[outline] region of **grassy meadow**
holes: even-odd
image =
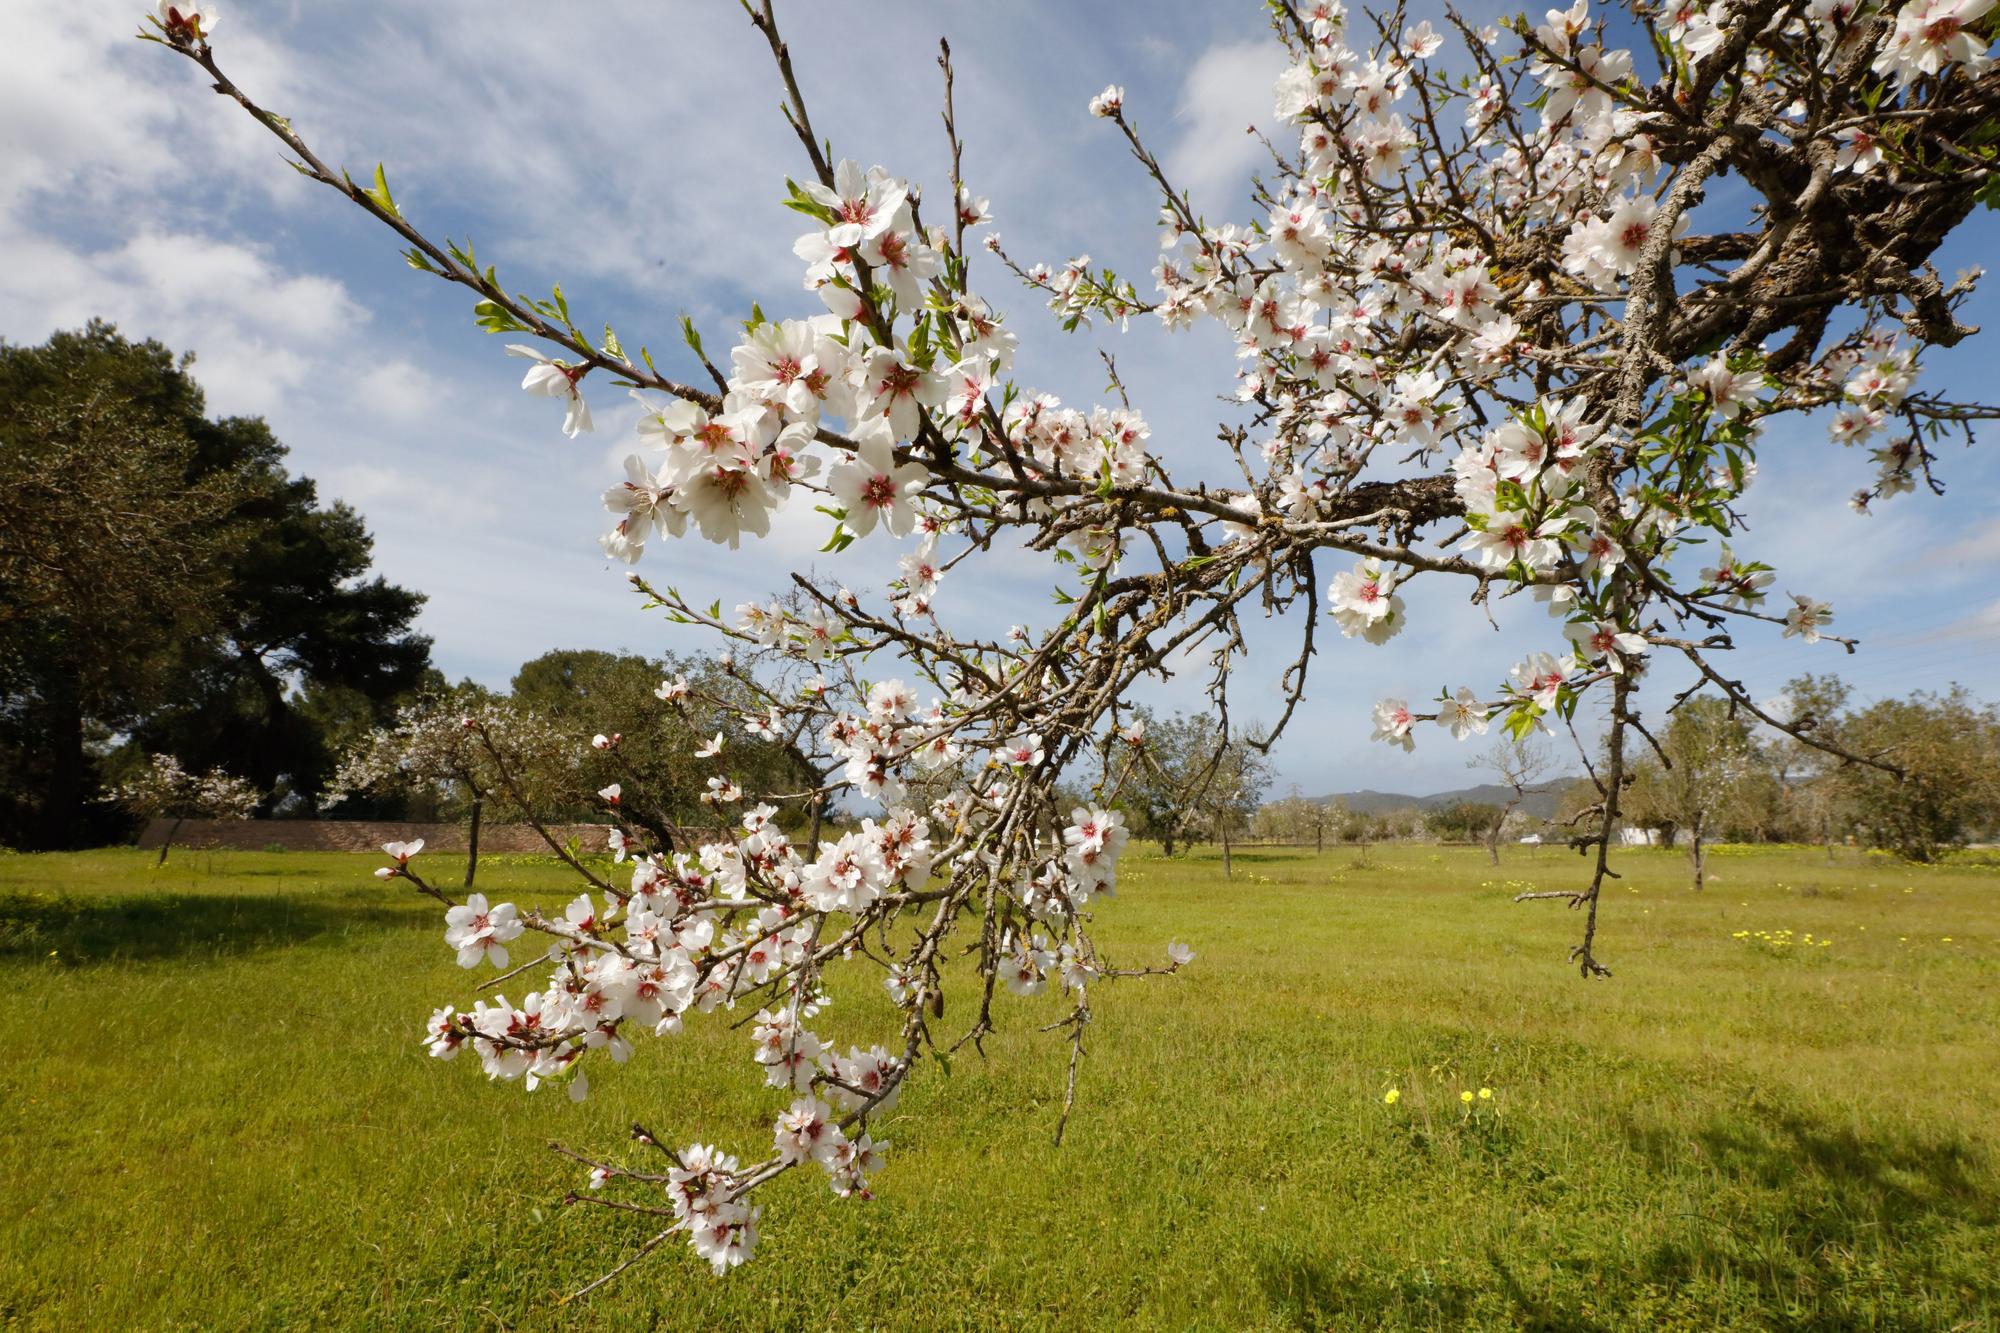
[[[623,1155],[634,1118],[681,1143],[699,1134],[749,1158],[767,1150],[780,1094],[758,1088],[748,1037],[714,1016],[594,1077],[588,1104],[486,1083],[474,1059],[428,1060],[417,1037],[437,1002],[469,1003],[473,983],[442,945],[439,910],[371,878],[369,857],[178,852],[163,870],[136,851],[0,857],[0,979],[14,1006],[0,1036],[8,1168],[0,1178],[0,1321],[29,1328],[528,1327],[817,1328],[1989,1328],[2000,1318],[2000,868],[1914,868],[1851,852],[1721,850],[1699,896],[1674,852],[1626,851],[1598,945],[1615,978],[1585,985],[1563,961],[1580,922],[1557,902],[1511,903],[1514,892],[1574,884],[1579,864],[1557,849],[1508,848],[1497,871],[1478,850],[1388,845],[1369,852],[1249,849],[1227,882],[1212,850],[1171,861],[1136,854],[1096,929],[1118,965],[1157,961],[1175,937],[1201,954],[1181,976],[1103,985],[1066,1145],[1052,1149],[1066,1048],[1033,1030],[1064,1012],[1056,996],[1007,1000],[987,1056],[924,1069],[876,1134],[894,1141],[873,1204],[834,1200],[816,1171],[768,1188],[757,1260],[719,1281],[676,1242],[579,1306],[558,1303],[653,1231],[650,1219],[559,1205],[583,1179],[547,1142]],[[887,1026],[879,984],[837,974],[834,1007],[817,1027],[845,1043]],[[487,894],[557,904],[571,895],[560,868],[521,859],[482,870]]]

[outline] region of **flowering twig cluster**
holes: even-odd
[[[506,965],[508,944],[530,931],[550,940],[550,977],[524,1000],[439,1011],[427,1040],[441,1057],[470,1047],[493,1077],[586,1088],[586,1067],[718,1007],[758,1006],[751,1051],[767,1082],[789,1098],[762,1160],[663,1144],[652,1170],[593,1162],[593,1186],[632,1186],[663,1224],[722,1270],[750,1254],[758,1218],[750,1191],[792,1166],[814,1163],[839,1193],[863,1197],[883,1149],[870,1130],[918,1062],[992,1030],[996,989],[1067,991],[1071,1095],[1096,985],[1123,972],[1100,957],[1088,934],[1089,904],[1112,887],[1125,838],[1117,803],[1145,753],[1126,702],[1135,686],[1202,657],[1223,740],[1246,614],[1296,615],[1300,638],[1269,747],[1305,698],[1323,607],[1343,636],[1380,644],[1405,630],[1411,580],[1459,578],[1476,602],[1523,593],[1547,605],[1555,628],[1491,689],[1451,682],[1433,710],[1385,699],[1375,734],[1405,748],[1427,720],[1458,736],[1568,726],[1590,692],[1610,695],[1584,883],[1562,896],[1587,911],[1573,962],[1599,976],[1595,929],[1633,733],[1649,739],[1635,701],[1654,653],[1678,654],[1735,709],[1813,741],[1803,724],[1768,715],[1716,661],[1743,628],[1834,642],[1829,605],[1803,593],[1767,610],[1773,569],[1736,553],[1766,421],[1824,408],[1837,443],[1879,446],[1859,507],[1933,480],[1931,443],[1997,414],[1917,387],[1923,353],[1969,335],[1956,316],[1977,275],[1943,280],[1929,259],[1971,209],[2000,197],[1990,166],[2000,107],[1987,0],[1741,0],[1613,10],[1644,56],[1613,46],[1587,0],[1500,33],[1446,14],[1467,74],[1447,74],[1440,29],[1393,11],[1351,19],[1336,0],[1270,0],[1273,36],[1289,57],[1274,94],[1285,132],[1247,225],[1205,220],[1145,143],[1125,90],[1109,87],[1087,107],[1125,141],[1158,203],[1160,253],[1149,294],[1087,260],[1021,265],[987,229],[993,210],[967,185],[943,52],[951,179],[929,195],[890,170],[835,159],[807,109],[770,0],[741,0],[770,53],[809,172],[784,193],[803,225],[793,252],[823,314],[771,321],[755,311],[723,368],[684,330],[709,384],[679,383],[573,319],[567,298],[511,294],[468,245],[434,244],[398,208],[382,171],[360,186],[227,78],[209,42],[214,13],[164,7],[155,32],[284,142],[300,172],[339,191],[402,237],[410,265],[475,292],[477,321],[534,362],[523,387],[563,402],[567,434],[591,428],[586,392],[608,379],[646,404],[636,450],[608,494],[607,553],[633,563],[668,539],[738,543],[823,513],[830,553],[860,541],[903,541],[901,577],[879,597],[801,574],[772,602],[702,608],[633,576],[649,605],[768,664],[741,677],[763,706],[743,718],[824,776],[810,791],[746,793],[720,735],[701,754],[723,839],[692,841],[621,784],[604,788],[620,882],[578,865],[590,888],[560,918],[443,895],[398,856],[390,871],[448,904],[448,940],[464,963]],[[980,245],[1070,328],[1151,317],[1173,330],[1216,319],[1235,339],[1240,419],[1200,461],[1118,401],[1070,405],[1013,379],[1016,334],[971,278]],[[949,623],[943,586],[960,564],[1025,549],[1055,564],[1064,619],[1041,634]],[[887,1041],[840,1051],[814,1031],[828,964],[872,959],[903,1016]],[[980,995],[962,1035],[943,1034],[946,943],[968,931]],[[836,837],[820,836],[830,800],[863,796],[883,813]],[[1083,808],[1060,808],[1055,781],[1095,757],[1100,780]],[[1704,200],[1724,172],[1755,193],[1753,206]]]

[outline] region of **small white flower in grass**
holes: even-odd
[[[610,1176],[609,1170],[599,1167],[590,1171],[588,1187],[593,1190],[601,1189]]]
[[[517,344],[506,347],[508,354],[537,362],[524,376],[521,388],[533,394],[566,399],[567,407],[563,430],[565,435],[572,438],[593,428],[589,409],[580,391],[579,383],[588,367],[571,367],[560,361],[546,356],[531,347]]]

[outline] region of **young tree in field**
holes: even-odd
[[[1196,789],[1196,804],[1222,847],[1225,879],[1233,875],[1233,840],[1239,830],[1247,828],[1266,792],[1273,772],[1266,756],[1256,748],[1257,738],[1254,730],[1246,741],[1218,741],[1217,753],[1204,782]]]
[[[1426,811],[1423,816],[1424,828],[1442,841],[1490,843],[1505,820],[1508,811],[1497,805],[1484,802],[1460,800]],[[1499,864],[1495,854],[1494,863]]]
[[[543,716],[470,684],[421,696],[399,713],[393,725],[368,734],[345,753],[321,796],[322,808],[333,808],[357,794],[427,795],[467,821],[467,855],[462,887],[471,889],[476,879],[482,824],[489,813],[533,822],[554,853],[567,858],[568,853],[543,824],[579,796],[583,745]]]
[[[1840,770],[1837,777],[1871,842],[1914,862],[1934,862],[1942,851],[1975,835],[1990,833],[2000,818],[2000,713],[1955,685],[1944,693],[1918,692],[1905,699],[1881,701],[1850,713],[1838,723],[1842,740],[1856,752],[1880,756],[1897,764],[1899,776],[1861,765]]]
[[[1164,719],[1143,708],[1135,708],[1128,734],[1138,741],[1112,747],[1111,763],[1120,766],[1110,777],[1111,789],[1119,792],[1134,819],[1134,831],[1160,840],[1165,856],[1205,837],[1225,842],[1225,870],[1229,859],[1227,835],[1250,820],[1270,781],[1271,767],[1253,739],[1234,736],[1209,715],[1177,713]]]
[[[1485,843],[1492,865],[1499,866],[1499,843],[1509,820],[1546,773],[1554,767],[1555,759],[1549,747],[1537,736],[1527,734],[1519,736],[1496,737],[1481,756],[1468,760],[1468,767],[1492,773],[1500,786],[1507,788],[1510,794],[1485,832]]]
[[[872,1135],[921,1060],[983,1037],[1010,1012],[1001,990],[1062,992],[1070,1057],[1064,1123],[1093,1009],[1111,979],[1181,966],[1120,967],[1091,936],[1088,905],[1115,881],[1133,765],[1131,697],[1147,680],[1203,661],[1215,736],[1265,750],[1294,719],[1331,631],[1373,645],[1408,630],[1407,585],[1453,581],[1479,598],[1538,596],[1554,617],[1503,682],[1428,681],[1375,707],[1376,736],[1408,748],[1423,721],[1461,738],[1496,720],[1516,731],[1609,695],[1592,854],[1564,899],[1580,911],[1579,974],[1602,977],[1597,930],[1650,655],[1673,654],[1747,716],[1779,726],[1718,663],[1757,632],[1829,640],[1830,604],[1801,591],[1772,607],[1749,519],[1766,422],[1819,411],[1840,444],[1870,446],[1861,506],[1929,483],[1936,442],[1996,413],[1921,383],[1926,353],[1972,334],[1957,316],[1977,279],[1939,277],[1931,258],[1972,209],[1995,198],[1984,147],[2000,127],[2000,79],[1978,7],[1917,0],[1891,8],[1733,0],[1693,9],[1571,7],[1499,33],[1447,17],[1458,65],[1443,63],[1444,31],[1394,12],[1352,21],[1332,0],[1274,0],[1262,10],[1288,67],[1273,91],[1283,128],[1266,175],[1229,222],[1201,217],[1140,133],[1153,99],[1107,87],[1087,108],[1133,151],[1134,214],[1158,222],[1160,256],[1148,292],[1081,257],[1055,266],[1008,254],[965,170],[948,49],[940,61],[949,174],[922,186],[839,155],[802,96],[794,57],[877,81],[885,114],[912,114],[909,72],[868,69],[849,51],[793,52],[769,0],[742,0],[754,36],[768,47],[803,164],[781,197],[801,219],[794,255],[819,312],[772,320],[754,307],[723,368],[688,330],[691,355],[661,363],[571,305],[513,292],[468,244],[436,243],[392,196],[385,170],[358,184],[227,75],[209,10],[163,4],[151,32],[280,140],[297,167],[397,233],[411,267],[465,288],[575,436],[607,382],[645,399],[636,449],[607,493],[609,554],[636,562],[679,540],[737,544],[824,519],[827,551],[904,542],[903,576],[879,596],[854,593],[832,572],[799,572],[782,600],[705,607],[635,574],[645,604],[684,625],[811,664],[817,686],[769,691],[768,706],[836,777],[761,803],[734,778],[727,743],[698,750],[731,836],[692,855],[648,831],[618,783],[602,793],[636,869],[616,883],[580,866],[587,890],[562,916],[443,893],[400,855],[384,871],[439,899],[460,962],[506,964],[508,943],[531,930],[554,946],[545,989],[433,1016],[433,1053],[473,1051],[491,1077],[585,1091],[644,1032],[669,1035],[722,1004],[759,1005],[750,1051],[776,1097],[769,1146],[662,1141],[642,1130],[643,1161],[594,1159],[592,1199],[659,1219],[641,1254],[680,1236],[720,1272],[751,1256],[762,1184],[799,1165],[863,1197],[884,1150]],[[1175,330],[1214,319],[1235,343],[1236,407],[1207,451],[1185,422],[1156,428],[1124,398],[1073,406],[1020,381],[997,286],[1016,282],[1072,330],[1150,317]],[[948,591],[958,563],[1045,567],[1063,618],[1048,629],[1002,632]],[[849,956],[879,966],[899,1016],[874,1046],[837,1048],[816,1030],[826,968]],[[1245,665],[1245,615],[1289,616],[1299,650],[1265,678],[1280,691],[1277,725],[1253,741],[1231,722],[1230,682]],[[773,817],[837,789],[882,810],[839,839],[795,844]],[[966,785],[920,809],[904,775],[965,765]],[[1092,803],[1060,808],[1061,775],[1096,768]]]
[[[156,867],[165,865],[173,841],[186,819],[246,820],[252,816],[263,795],[249,782],[217,770],[196,774],[187,773],[171,755],[153,755],[144,768],[116,788],[114,795],[120,804],[147,821],[167,817],[173,821],[163,835]]]
[[[1326,802],[1305,798],[1295,783],[1284,798],[1259,807],[1253,821],[1253,830],[1260,836],[1283,842],[1302,842],[1310,838],[1317,852],[1323,853],[1326,832],[1334,822],[1332,811]]]
[[[1778,836],[1790,841],[1823,843],[1830,861],[1839,831],[1847,826],[1852,806],[1840,777],[1842,762],[1824,750],[1785,732],[1767,731],[1758,737],[1775,803],[1773,822]],[[1800,730],[1836,737],[1852,691],[1833,674],[1804,675],[1791,680],[1772,707]]]
[[[1675,711],[1660,741],[1658,755],[1637,761],[1628,800],[1636,824],[1664,826],[1678,840],[1685,837],[1694,889],[1705,888],[1707,841],[1754,774],[1756,762],[1750,728],[1723,699],[1703,695],[1686,701]]]

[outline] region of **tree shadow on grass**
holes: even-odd
[[[1238,864],[1309,864],[1314,856],[1311,848],[1251,848],[1233,850],[1231,859]],[[1161,864],[1185,866],[1190,865],[1201,865],[1221,871],[1222,855],[1219,844],[1206,844],[1201,848],[1202,856],[1184,852],[1172,858],[1158,858]]]
[[[0,961],[41,960],[76,965],[240,954],[355,931],[375,932],[412,923],[410,914],[381,904],[339,904],[282,895],[153,894],[83,899],[60,895],[0,894]]]
[[[1966,1233],[1991,1234],[2000,1221],[2000,1199],[1986,1152],[1957,1135],[1913,1134],[1869,1136],[1846,1126],[1819,1122],[1786,1108],[1760,1105],[1713,1119],[1691,1135],[1628,1124],[1627,1142],[1669,1180],[1695,1178],[1689,1204],[1700,1206],[1711,1181],[1729,1194],[1733,1219],[1713,1208],[1688,1214],[1695,1227],[1676,1238],[1662,1237],[1639,1263],[1649,1280],[1670,1288],[1726,1265],[1761,1289],[1768,1299],[1846,1306],[1848,1283],[1881,1284],[1885,1275],[1902,1303],[1952,1298],[1953,1281],[1941,1273]],[[1986,1301],[2000,1299],[2000,1276],[1990,1274],[1983,1288]]]
[[[1675,1221],[1653,1234],[1629,1231],[1611,1196],[1582,1207],[1541,1244],[1551,1272],[1531,1256],[1487,1246],[1483,1273],[1469,1252],[1443,1271],[1354,1254],[1269,1256],[1254,1271],[1274,1315],[1295,1328],[1492,1326],[1532,1329],[1697,1326],[1706,1318],[1736,1318],[1762,1325],[1778,1310],[1803,1327],[1987,1327],[1964,1316],[1972,1308],[1990,1316],[2000,1303],[2000,1239],[1968,1246],[1968,1236],[2000,1237],[2000,1205],[1987,1148],[1961,1136],[1922,1131],[1871,1135],[1778,1107],[1760,1104],[1713,1116],[1693,1130],[1628,1122],[1622,1129],[1628,1148],[1647,1163],[1648,1192]]]
[[[1304,1329],[1335,1327],[1374,1328],[1504,1327],[1516,1329],[1584,1333],[1606,1327],[1574,1311],[1561,1310],[1544,1295],[1527,1289],[1515,1276],[1504,1259],[1489,1250],[1487,1258],[1495,1273],[1491,1281],[1439,1280],[1424,1269],[1391,1273],[1353,1261],[1338,1265],[1318,1260],[1259,1263],[1257,1275],[1274,1313],[1288,1326]]]
[[[1273,1311],[1287,1324],[1296,1328],[1322,1328],[1335,1319],[1363,1317],[1383,1327],[1392,1313],[1406,1317],[1418,1315],[1431,1322],[1463,1323],[1470,1309],[1473,1293],[1462,1284],[1436,1285],[1412,1276],[1400,1280],[1354,1265],[1339,1266],[1319,1260],[1265,1259],[1258,1263],[1256,1276]]]

